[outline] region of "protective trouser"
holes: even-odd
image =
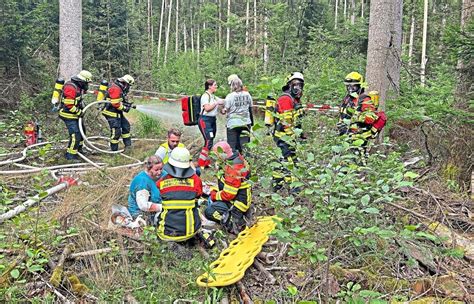
[[[201,151],[198,161],[198,166],[203,167],[208,167],[210,164],[209,152],[213,145],[214,139],[216,135],[217,128],[216,121],[216,117],[203,115],[198,119],[198,126],[201,133],[204,139],[204,145]]]
[[[234,207],[232,209],[232,204],[227,202],[221,201],[214,201],[205,209],[204,214],[207,219],[221,224],[226,228],[229,232],[236,233],[240,232],[245,225],[244,213],[238,209]]]
[[[65,123],[68,130],[69,138],[67,149],[65,156],[68,160],[74,159],[78,159],[78,154],[77,156],[78,151],[82,148],[83,143],[83,139],[79,129],[79,124],[78,119],[68,119],[64,118],[60,117]]]
[[[240,154],[244,155],[243,150],[243,145],[249,143],[250,139],[250,131],[249,126],[240,126],[242,127],[227,128],[227,141],[231,148],[235,156],[236,155],[238,151]]]
[[[272,176],[273,179],[272,184],[274,189],[278,190],[286,183],[290,183],[294,181],[294,177],[292,176],[290,171],[285,167],[296,162],[296,152],[294,146],[283,140],[279,138],[274,137],[275,142],[277,146],[282,152],[282,158],[280,162],[279,161],[279,166],[273,169]]]
[[[113,117],[105,116],[108,122],[109,126],[111,130],[110,142],[110,146],[112,151],[118,151],[118,145],[121,136],[125,147],[131,146],[130,124],[126,118],[122,115],[118,117]]]

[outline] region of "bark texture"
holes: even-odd
[[[65,79],[68,79],[82,70],[82,5],[81,1],[67,0],[60,0],[59,5],[59,22],[60,26],[59,35],[59,44],[60,58],[59,62],[60,66],[59,71],[59,76]]]

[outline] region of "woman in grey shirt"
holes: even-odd
[[[230,82],[231,92],[225,97],[225,113],[227,113],[227,120],[226,124],[227,132],[227,141],[231,147],[235,156],[239,151],[242,155],[243,145],[250,141],[249,132],[253,122],[252,119],[251,107],[253,102],[250,94],[243,90],[243,85],[240,78],[233,78]]]

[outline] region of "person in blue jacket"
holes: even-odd
[[[162,159],[154,155],[149,157],[145,161],[145,169],[137,174],[133,179],[130,185],[128,200],[128,209],[131,215],[134,219],[141,214],[146,214],[152,216],[161,212],[162,208],[160,193],[156,185],[156,180],[158,180],[162,174],[163,164]]]

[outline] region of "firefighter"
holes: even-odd
[[[357,72],[351,72],[346,76],[344,80],[344,84],[346,87],[347,93],[339,107],[339,120],[337,124],[337,128],[339,135],[343,135],[348,133],[351,119],[360,104],[370,101],[370,97],[365,92],[365,88],[366,84],[363,82],[363,78],[361,74]]]
[[[304,75],[299,72],[295,72],[288,76],[286,84],[282,88],[283,93],[278,99],[275,106],[275,126],[273,134],[274,141],[282,153],[282,160],[279,167],[273,169],[273,186],[274,190],[280,190],[285,183],[291,183],[294,179],[289,171],[286,167],[296,162],[296,152],[295,148],[296,142],[296,138],[295,129],[302,129],[298,119],[305,113],[301,102],[301,98],[303,94],[304,84]],[[293,190],[298,191],[298,189]]]
[[[83,94],[87,93],[89,83],[92,81],[92,75],[89,71],[83,70],[76,75],[72,77],[70,81],[66,82],[63,88],[59,116],[65,123],[68,130],[69,138],[69,142],[65,156],[67,160],[79,160],[78,152],[82,152],[83,139],[79,129],[79,119],[83,114],[82,109],[84,108],[83,101]]]
[[[182,143],[180,141],[182,134],[180,130],[173,128],[167,131],[167,142],[164,143],[160,145],[155,154],[157,156],[161,158],[164,164],[168,163],[169,155],[174,148],[179,147],[184,147],[186,146]]]
[[[251,175],[246,162],[241,154],[235,154],[229,144],[225,141],[221,141],[214,145],[213,150],[217,157],[218,165],[224,165],[223,171],[218,173],[218,190],[212,190],[209,195],[209,204],[204,213],[207,219],[222,224],[227,231],[234,234],[238,234],[245,226],[244,215],[248,212],[251,202],[251,186],[248,180]]]
[[[163,161],[158,157],[154,155],[147,158],[144,163],[145,167],[144,170],[137,174],[133,179],[130,185],[128,200],[128,210],[134,219],[142,213],[156,213],[161,212],[162,209],[160,193],[156,185],[156,181],[161,175],[163,167]]]
[[[362,143],[353,148],[354,153],[359,156],[359,164],[365,165],[366,163],[368,142],[370,138],[375,138],[379,131],[374,125],[378,118],[377,111],[378,105],[369,95],[368,98],[364,98],[360,100],[351,117],[348,131],[349,139],[353,144],[357,140],[362,140]]]
[[[129,75],[124,75],[124,76],[115,80],[109,87],[107,91],[107,99],[111,103],[107,103],[102,112],[102,113],[107,120],[111,130],[110,143],[110,147],[112,151],[118,151],[119,138],[122,137],[126,151],[130,148],[132,144],[130,130],[130,124],[124,115],[124,112],[128,113],[132,107],[132,103],[128,102],[127,95],[130,88],[134,83],[134,78]]]
[[[196,199],[202,195],[202,180],[196,175],[195,171],[191,166],[190,157],[190,153],[185,147],[175,147],[170,154],[168,163],[162,168],[168,173],[158,180],[156,184],[160,192],[162,200],[162,211],[156,219],[157,231],[159,237],[163,240],[180,242],[188,240],[194,237],[198,232],[201,226],[201,222],[198,210]]]

